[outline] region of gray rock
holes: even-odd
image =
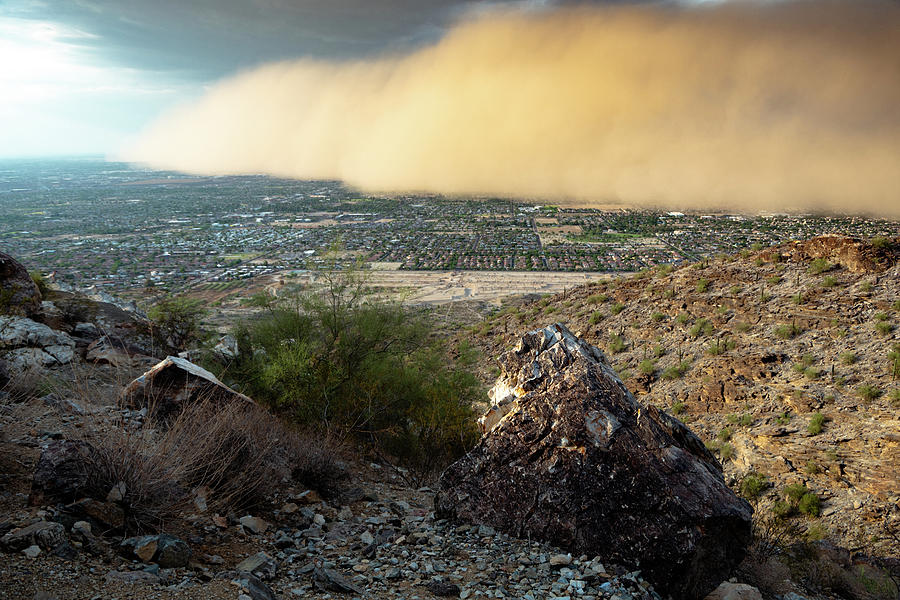
[[[67,544],[64,526],[57,522],[40,521],[23,528],[12,530],[0,539],[0,547],[9,552],[21,551],[35,544],[45,551],[53,551]]]
[[[30,505],[40,505],[60,503],[69,503],[83,496],[87,490],[89,466],[95,455],[94,447],[83,441],[68,440],[51,442],[42,452],[34,473],[29,501]]]
[[[484,420],[485,433],[476,448],[443,472],[435,499],[436,517],[490,526],[511,535],[544,541],[576,553],[599,553],[601,560],[640,568],[643,575],[663,592],[680,598],[702,598],[719,584],[743,558],[750,538],[752,508],[726,486],[718,461],[688,428],[656,407],[643,405],[629,392],[599,350],[573,335],[561,323],[525,334],[517,347],[500,358],[502,371],[492,392],[495,407],[503,406],[502,418]]]
[[[20,315],[28,317],[35,317],[40,315],[42,298],[41,293],[24,266],[8,254],[0,252],[0,297],[4,301],[0,305],[0,314]]]
[[[36,545],[32,545],[22,550],[22,553],[29,558],[33,559],[37,557],[41,552],[41,548]]]
[[[756,588],[750,585],[741,583],[733,583],[726,581],[720,584],[713,592],[706,596],[705,600],[763,600],[760,591]]]
[[[246,530],[254,534],[260,534],[265,533],[269,526],[267,522],[261,518],[249,515],[247,515],[240,518],[239,521],[242,527]]]
[[[245,559],[234,568],[240,572],[251,573],[263,580],[273,580],[277,572],[277,563],[273,558],[264,552],[260,552]]]

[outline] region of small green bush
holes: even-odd
[[[875,324],[875,329],[880,335],[887,336],[893,331],[894,327],[892,324],[884,321],[880,321]]]
[[[818,517],[820,514],[820,504],[821,506],[820,498],[815,494],[811,492],[808,492],[801,497],[798,503],[798,510],[805,515],[813,517]]]
[[[651,375],[655,372],[656,368],[655,361],[648,359],[644,359],[639,364],[639,369],[642,374],[647,375]]]
[[[900,388],[895,388],[890,391],[889,397],[891,404],[894,408],[900,408]]]
[[[696,287],[696,291],[699,293],[703,293],[707,292],[709,288],[710,282],[707,278],[702,278],[697,281]]]
[[[751,425],[753,421],[753,417],[749,413],[745,413],[738,415],[733,413],[726,416],[726,420],[729,424],[734,425],[739,425],[743,427],[747,427]]]
[[[841,362],[845,365],[851,365],[857,362],[857,356],[853,351],[848,351],[840,354]]]
[[[683,325],[687,323],[690,319],[690,316],[686,313],[681,313],[676,316],[675,320],[679,325]]]
[[[751,330],[751,326],[748,322],[739,322],[734,325],[736,331],[740,333],[745,333]]]
[[[626,349],[626,344],[625,340],[619,334],[614,334],[610,336],[609,349],[612,353],[616,354],[621,352]]]
[[[607,302],[609,298],[607,294],[603,293],[598,294],[593,294],[587,297],[586,302],[589,304],[599,304]]]
[[[699,318],[688,331],[688,335],[693,338],[696,338],[702,336],[707,336],[712,334],[714,330],[712,323],[707,318]]]
[[[827,276],[823,278],[821,286],[824,288],[832,288],[837,285],[837,281],[835,277],[831,276]]]
[[[675,296],[675,292],[673,288],[667,288],[663,293],[663,298],[667,299],[671,299]]]
[[[895,312],[896,311],[900,312],[900,299],[897,300],[892,303],[892,308]]]
[[[717,356],[722,354],[727,351],[733,350],[735,346],[734,340],[727,338],[725,339],[716,339],[708,346],[707,351],[710,355]]]
[[[771,285],[775,285],[779,284],[782,280],[781,276],[779,275],[775,274],[770,276],[766,279],[767,283]]]
[[[722,442],[727,442],[731,440],[732,434],[731,430],[727,427],[720,430],[717,436],[717,439]]]
[[[658,344],[654,346],[652,354],[657,359],[665,355],[666,352],[664,347],[660,344]]]
[[[807,428],[808,433],[812,435],[819,435],[822,431],[823,425],[825,421],[825,416],[821,412],[817,412],[812,415],[809,424]]]
[[[861,399],[868,402],[873,401],[880,397],[882,394],[882,390],[869,384],[862,384],[857,389],[857,393]]]
[[[599,311],[594,311],[591,315],[589,319],[589,323],[593,325],[597,324],[598,323],[603,319],[603,314]]]
[[[779,424],[784,425],[788,424],[792,418],[790,411],[784,411],[776,417],[776,422]]]
[[[668,380],[673,380],[681,378],[690,368],[690,363],[683,361],[680,364],[668,367],[663,371],[662,378]]]
[[[786,324],[780,325],[775,328],[774,332],[777,337],[781,339],[791,339],[795,337],[801,333],[801,329],[797,325],[792,323],[793,324]]]
[[[683,414],[686,410],[686,404],[680,401],[677,401],[671,406],[670,411],[672,414],[677,415]]]
[[[624,309],[625,308],[625,304],[621,303],[615,303],[610,309],[610,313],[615,316],[616,315],[620,314]]]
[[[799,291],[791,297],[793,303],[799,305],[803,304],[805,302],[805,298],[802,292],[803,291]]]
[[[875,314],[874,319],[877,321],[886,321],[889,319],[889,315],[887,313],[883,312],[879,312]]]
[[[657,323],[661,322],[665,319],[665,315],[663,313],[657,312],[653,312],[650,317],[652,322]]]
[[[820,466],[814,461],[810,459],[807,463],[804,468],[804,472],[809,475],[815,475],[821,472]]]
[[[830,270],[835,267],[828,260],[821,258],[812,260],[809,266],[808,272],[813,275],[817,275],[825,272]]]
[[[201,301],[184,297],[173,297],[160,301],[146,312],[153,325],[152,332],[157,340],[167,346],[169,350],[183,350],[200,340],[202,334],[201,325],[201,320],[207,312]]]
[[[866,293],[870,293],[871,292],[873,288],[873,284],[869,281],[865,281],[860,284],[860,288],[862,292]]]
[[[741,286],[736,285],[732,285],[734,286],[731,286],[729,292],[730,290],[731,295],[735,296],[739,294],[742,290]]]
[[[770,484],[766,476],[752,471],[742,478],[739,489],[742,497],[751,502],[757,500],[768,487]]]
[[[724,461],[731,460],[735,455],[735,449],[731,444],[727,443],[722,443],[719,449],[720,458]]]

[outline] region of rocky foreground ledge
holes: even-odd
[[[525,334],[516,348],[500,357],[502,372],[491,394],[494,404],[482,420],[485,433],[477,447],[443,473],[435,503],[437,516],[456,521],[489,525],[517,537],[542,540],[574,552],[636,568],[662,592],[677,598],[702,598],[727,577],[744,556],[751,534],[752,508],[726,486],[718,462],[695,435],[679,421],[653,407],[639,404],[607,363],[601,351],[576,337],[561,323]]]

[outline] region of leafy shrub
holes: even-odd
[[[823,278],[821,286],[824,288],[832,288],[837,285],[837,281],[835,277],[831,276],[827,276]]]
[[[767,477],[754,471],[749,471],[742,479],[739,487],[740,495],[747,500],[751,502],[757,500],[770,485]]]
[[[775,274],[770,276],[766,279],[767,283],[771,285],[775,285],[779,284],[782,280],[781,276],[779,275]]]
[[[704,293],[708,291],[710,283],[709,279],[705,278],[700,278],[696,285],[696,291],[699,293]]]
[[[589,319],[589,323],[593,325],[594,325],[600,322],[603,318],[603,316],[600,311],[594,311],[591,315]]]
[[[740,415],[735,414],[731,414],[727,415],[726,420],[729,424],[734,425],[739,425],[743,427],[749,427],[753,422],[753,417],[748,413],[744,413]]]
[[[890,368],[891,376],[896,379],[900,378],[900,344],[895,344],[892,349],[888,354],[888,359],[890,362]]]
[[[677,401],[671,406],[670,411],[672,414],[677,415],[683,414],[686,410],[686,404],[680,401]]]
[[[624,310],[625,306],[623,303],[615,303],[610,309],[610,313],[613,315],[617,315],[619,314]]]
[[[732,435],[731,431],[727,426],[719,431],[718,436],[717,434],[717,439],[722,442],[727,442],[731,439]]]
[[[805,302],[805,298],[802,292],[803,291],[799,291],[791,297],[793,303],[799,305],[803,304]]]
[[[184,350],[201,338],[201,320],[207,312],[200,301],[183,297],[173,297],[160,301],[148,310],[147,314],[152,323],[152,331],[155,339],[171,351]]]
[[[825,421],[824,415],[820,412],[815,412],[812,416],[809,424],[807,428],[808,433],[812,435],[817,435],[822,432],[822,427]]]
[[[719,449],[720,458],[724,461],[731,460],[735,455],[735,449],[731,444],[727,443],[722,443]]]
[[[665,355],[666,352],[665,347],[660,344],[658,344],[654,346],[652,353],[654,357],[658,359],[659,358]]]
[[[673,380],[681,378],[690,368],[690,363],[686,361],[682,361],[681,363],[667,368],[663,371],[662,378],[668,380]]]
[[[679,325],[683,325],[687,323],[690,319],[690,316],[686,313],[681,313],[676,316],[675,320]]]
[[[481,395],[481,385],[471,371],[478,355],[465,344],[453,349],[431,334],[431,324],[422,313],[369,295],[365,279],[354,270],[322,272],[323,287],[280,297],[268,309],[238,327],[235,333],[240,350],[238,358],[226,369],[219,365],[220,377],[257,400],[278,409],[300,425],[325,428],[340,437],[351,436],[373,445],[424,477],[426,473],[441,467],[466,452],[478,437],[472,405]]]
[[[891,390],[889,396],[890,400],[893,407],[896,408],[900,407],[900,388],[895,388]]]
[[[811,460],[807,462],[804,468],[804,471],[806,474],[813,475],[820,473],[821,469],[819,465],[815,461]]]
[[[820,504],[821,506],[820,498],[815,494],[810,492],[803,495],[798,502],[798,510],[802,513],[814,517],[818,517],[820,514]]]
[[[869,293],[871,292],[873,288],[873,284],[869,281],[865,281],[860,284],[860,290],[865,293]]]
[[[777,337],[781,339],[791,339],[801,333],[801,329],[797,325],[792,323],[793,324],[784,324],[780,325],[775,328],[774,332]]]
[[[710,355],[716,356],[722,354],[727,351],[733,350],[735,346],[734,340],[730,338],[723,339],[716,339],[708,346],[707,351]]]
[[[857,356],[853,351],[848,351],[840,354],[841,362],[845,365],[850,365],[854,364],[857,360]]]
[[[817,275],[825,272],[830,270],[835,267],[830,262],[825,259],[819,258],[812,260],[808,268],[808,272],[813,275]]]
[[[784,425],[788,424],[792,418],[792,414],[788,411],[784,411],[776,417],[776,422],[779,424]]]
[[[688,335],[693,338],[696,338],[702,336],[707,336],[712,334],[714,329],[712,324],[707,318],[699,318],[688,331]]]
[[[729,292],[730,290],[731,295],[734,296],[738,295],[742,290],[741,286],[736,285],[732,285],[734,286],[731,286]]]
[[[585,299],[588,304],[598,304],[607,302],[609,297],[603,293],[598,294],[592,294]]]
[[[880,397],[882,394],[882,390],[869,384],[862,384],[856,389],[857,393],[861,399],[868,402],[873,401]]]
[[[892,324],[884,321],[878,321],[875,325],[875,329],[880,335],[887,336],[892,332],[894,328]]]
[[[663,298],[667,299],[671,299],[675,297],[675,292],[673,288],[667,288],[663,293]]]
[[[609,349],[614,354],[622,352],[626,349],[626,344],[624,340],[619,334],[614,334],[610,336]]]
[[[648,359],[644,359],[639,364],[639,369],[642,374],[647,375],[653,375],[656,369],[655,361]]]
[[[662,313],[658,312],[653,312],[650,317],[651,319],[654,323],[658,323],[664,320],[666,316]]]

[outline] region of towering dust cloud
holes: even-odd
[[[495,13],[457,25],[437,44],[406,55],[354,62],[291,61],[264,66],[219,83],[197,102],[177,109],[152,126],[124,157],[130,160],[197,173],[262,173],[301,178],[335,178],[367,190],[489,194],[590,203],[618,202],[654,206],[754,210],[837,210],[900,217],[900,5],[860,1],[758,4],[736,3],[701,9],[663,7],[576,8],[537,12]]]

